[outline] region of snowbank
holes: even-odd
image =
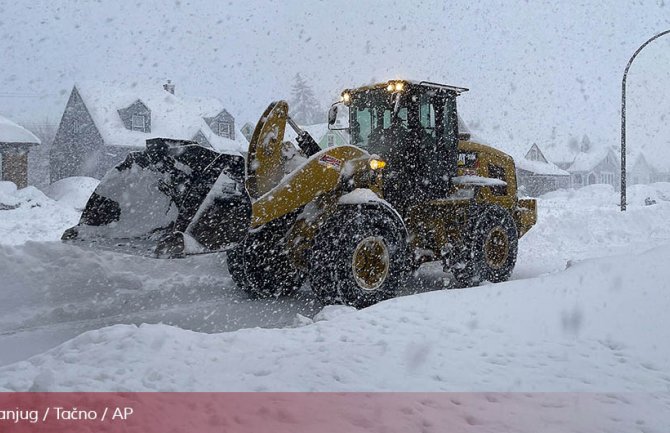
[[[670,183],[657,183],[650,185],[636,185],[628,189],[628,207],[626,213],[619,210],[619,193],[609,185],[594,185],[578,189],[560,190],[548,193],[537,199],[538,222],[520,241],[519,256],[513,278],[523,278],[563,270],[569,261],[628,253],[639,253],[656,246],[670,244]],[[650,206],[644,206],[646,196],[656,200],[657,204]]]
[[[80,212],[72,208],[68,203],[62,204],[49,198],[36,188],[31,186],[18,190],[12,182],[0,182],[0,244],[7,244],[11,245],[22,244],[28,241],[52,241],[59,240],[62,233],[65,229],[78,223]]]
[[[89,177],[77,176],[62,179],[50,185],[48,189],[47,195],[51,198],[77,210],[82,211],[91,195],[100,182],[99,180]]]
[[[666,391],[670,385],[670,332],[666,316],[670,308],[670,269],[667,265],[670,245],[635,256],[624,256],[573,263],[566,271],[530,280],[510,282],[466,290],[438,291],[391,300],[361,311],[340,315],[295,329],[247,329],[221,334],[203,334],[164,325],[118,325],[86,333],[40,356],[0,369],[0,390],[98,391],[105,390],[332,391],[425,390],[442,391]]]
[[[80,334],[51,351],[0,369],[0,389],[13,390],[414,390],[666,391],[670,385],[670,329],[667,325],[670,240],[670,183],[631,187],[629,211],[618,211],[618,194],[610,187],[599,185],[576,190],[553,192],[538,199],[539,222],[522,240],[514,281],[464,290],[424,292],[441,288],[441,274],[425,268],[406,289],[406,294],[423,293],[391,300],[362,311],[332,307],[318,314],[312,297],[289,297],[266,301],[250,300],[235,287],[216,256],[201,256],[178,260],[157,260],[89,250],[59,243],[30,242],[19,246],[0,246],[0,346],[0,364],[23,360]],[[30,237],[40,239],[40,228],[54,216],[25,205],[0,216],[26,210],[24,218],[32,221]],[[35,189],[16,191],[14,185],[0,184],[0,193],[16,198]],[[649,207],[642,204],[648,195],[658,203]],[[45,206],[59,204],[42,196]],[[260,326],[283,329],[240,329]],[[225,333],[208,334],[181,329]]]

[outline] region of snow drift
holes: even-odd
[[[670,270],[666,262],[670,249],[667,245],[639,255],[592,260],[571,264],[566,271],[529,280],[515,281],[466,290],[440,291],[390,300],[364,310],[336,315],[331,319],[292,329],[247,329],[221,334],[202,334],[164,325],[118,325],[86,333],[46,353],[0,370],[0,390],[94,391],[109,390],[326,391],[419,391],[667,391],[670,387],[670,333],[665,316],[670,307]]]
[[[73,208],[67,199],[63,204],[50,198],[36,188],[31,186],[18,190],[12,182],[0,182],[0,244],[18,245],[30,241],[52,241],[59,240],[62,233],[65,229],[78,221],[80,212]],[[70,195],[63,192],[63,197]]]
[[[264,302],[247,300],[235,287],[216,256],[164,261],[86,250],[58,243],[32,242],[14,246],[0,245],[0,274],[4,276],[0,292],[0,340],[8,360],[18,361],[88,331],[45,353],[0,369],[0,390],[330,390],[667,391],[670,386],[670,342],[667,325],[670,240],[670,183],[631,188],[629,211],[622,214],[617,207],[617,193],[610,187],[596,186],[552,193],[540,199],[538,224],[521,242],[519,264],[511,282],[470,289],[439,291],[398,298],[361,311],[331,307],[318,314],[310,298],[286,298]],[[19,223],[21,218],[32,220],[32,238],[45,238],[40,228],[53,216],[42,213],[42,207],[24,207],[2,212],[1,227]],[[409,294],[440,288],[442,275],[426,267],[405,291]],[[58,206],[57,202],[41,196],[44,206]],[[15,196],[35,191],[28,189],[4,193]],[[645,197],[656,199],[656,205],[644,206]],[[256,325],[284,329],[258,329]]]
[[[71,207],[79,211],[83,210],[88,200],[92,193],[98,185],[100,181],[94,178],[81,176],[75,176],[62,179],[55,182],[48,187],[47,195],[51,198],[63,204]]]

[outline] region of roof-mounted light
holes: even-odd
[[[348,105],[350,103],[351,99],[351,94],[348,92],[343,92],[342,95],[341,101],[346,105]]]
[[[387,86],[386,88],[388,92],[402,92],[404,89],[405,83],[402,81],[389,81]]]

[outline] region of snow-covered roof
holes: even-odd
[[[581,152],[576,155],[574,160],[567,170],[570,172],[589,171],[596,167],[600,163],[604,160],[611,151],[609,148],[601,148],[597,149],[593,149],[588,152]]]
[[[661,173],[669,171],[667,166],[662,158],[660,160],[656,158],[647,158],[647,151],[638,150],[634,150],[627,152],[628,168],[631,169],[644,169],[646,166],[649,170]]]
[[[21,143],[40,144],[41,140],[28,130],[12,121],[0,115],[0,143]]]
[[[523,138],[524,134],[516,134],[501,126],[488,124],[483,126],[480,122],[472,122],[471,133],[474,141],[494,147],[512,156],[515,160],[524,157],[530,148],[533,142],[537,143],[541,151],[547,160],[554,163],[572,162],[578,152],[570,148],[567,143],[563,144],[560,140],[555,138],[538,136],[531,141]]]
[[[473,131],[471,133],[471,141],[489,146],[499,150],[513,157],[515,161],[525,159],[525,155],[526,155],[531,146],[530,144],[516,141],[512,139],[508,139],[501,137],[489,133],[483,134],[479,132]]]
[[[163,89],[161,84],[140,85],[136,83],[126,86],[97,82],[83,82],[75,85],[104,141],[110,145],[144,147],[146,138],[161,137],[180,139],[193,139],[200,130],[216,151],[239,152],[247,150],[247,141],[241,132],[235,131],[235,141],[215,134],[205,122],[204,117],[214,117],[224,109],[223,103],[215,98],[186,98],[171,94]],[[118,110],[128,107],[139,100],[151,110],[151,132],[131,131],[125,127]]]
[[[537,174],[542,175],[565,176],[569,175],[568,171],[563,170],[551,162],[546,162],[529,160],[525,157],[532,145],[525,143],[515,142],[514,140],[498,139],[487,136],[483,137],[478,134],[473,133],[471,137],[472,141],[490,146],[506,153],[511,156],[514,160],[517,168]],[[542,147],[537,145],[540,150],[543,151]]]
[[[530,160],[524,157],[524,158],[515,159],[516,168],[531,172],[537,174],[542,175],[565,176],[569,176],[568,172],[559,168],[559,167],[554,164],[550,162],[546,162]]]

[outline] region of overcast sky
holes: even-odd
[[[101,80],[126,84],[174,80],[179,95],[220,97],[240,124],[256,120],[269,101],[289,96],[293,75],[301,71],[325,106],[345,87],[402,77],[442,82],[471,88],[459,103],[464,118],[492,140],[505,141],[525,146],[535,142],[558,155],[570,136],[588,135],[596,145],[619,144],[620,79],[625,65],[632,52],[651,35],[670,28],[670,7],[662,0],[637,1],[605,0],[587,2],[527,1],[344,1],[156,1],[32,1],[0,0],[0,113],[21,122],[58,121],[73,83],[83,80]],[[629,140],[651,149],[670,151],[670,35],[649,46],[634,63],[629,80]]]

